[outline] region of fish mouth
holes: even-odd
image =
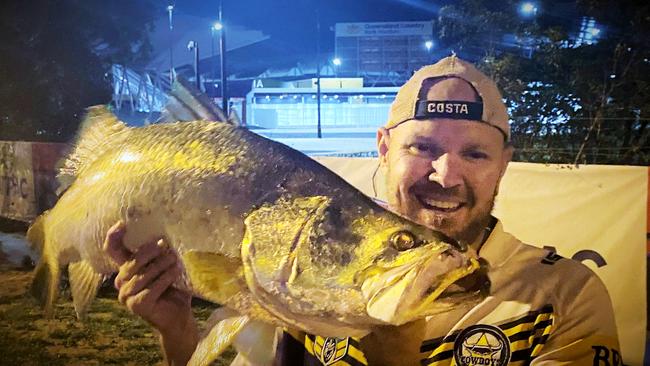
[[[490,284],[487,274],[487,262],[474,257],[468,258],[455,250],[449,249],[437,255],[433,255],[414,264],[394,268],[375,278],[370,278],[363,284],[362,289],[368,301],[366,309],[370,316],[393,325],[399,325],[429,315],[447,312],[455,308],[474,305],[486,297],[489,292]]]
[[[459,297],[465,297],[475,295],[477,295],[482,298],[486,297],[489,294],[491,286],[491,282],[488,276],[488,263],[482,258],[478,259],[479,268],[472,273],[459,279],[452,283],[440,293],[437,300],[452,299]],[[432,287],[428,292],[432,293],[436,289]]]

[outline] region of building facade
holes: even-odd
[[[344,76],[363,77],[367,86],[398,86],[403,84],[415,70],[431,62],[431,51],[433,47],[433,23],[429,21],[412,21],[406,22],[341,23],[337,23],[335,29],[335,56],[340,60],[339,75]]]

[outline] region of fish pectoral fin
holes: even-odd
[[[224,304],[231,298],[237,294],[247,289],[243,277],[242,262],[238,259],[211,252],[190,251],[182,254],[182,259],[193,290],[198,295],[215,303]]]
[[[70,286],[75,311],[79,320],[83,320],[87,311],[96,295],[103,278],[103,275],[96,273],[87,260],[78,262],[70,263],[68,266],[68,270]]]
[[[264,322],[256,321],[249,321],[243,328],[234,342],[234,345],[241,358],[246,361],[245,365],[269,365],[273,364],[278,339],[277,332],[280,328]]]
[[[203,338],[199,342],[191,358],[187,364],[189,366],[204,366],[208,365],[219,357],[235,340],[237,336],[243,329],[245,325],[249,323],[250,319],[246,316],[236,316],[224,319],[211,328]]]

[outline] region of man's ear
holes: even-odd
[[[387,162],[387,155],[389,147],[389,142],[390,138],[389,134],[389,130],[383,127],[380,127],[377,132],[377,147],[379,158],[380,165],[384,166]]]
[[[495,197],[499,192],[500,184],[503,177],[507,169],[507,167],[512,158],[514,150],[514,147],[510,144],[508,144],[504,149],[502,157],[501,166],[501,170],[500,174],[495,190]]]
[[[505,173],[508,165],[512,158],[514,150],[514,147],[510,144],[508,144],[504,149],[502,159],[501,176],[502,178]]]

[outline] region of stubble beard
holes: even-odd
[[[470,217],[467,224],[461,225],[453,218],[446,217],[445,215],[437,214],[423,207],[418,203],[416,198],[410,192],[406,202],[401,198],[405,198],[400,195],[399,185],[394,186],[395,191],[388,190],[390,206],[400,214],[415,222],[441,232],[454,239],[464,243],[471,244],[480,239],[490,221],[497,192],[496,188],[492,195],[492,198],[486,206]],[[426,215],[422,215],[423,210],[426,210]],[[387,179],[386,184],[391,184]]]
[[[459,224],[452,219],[438,214],[434,214],[431,222],[423,224],[441,232],[454,239],[464,243],[471,244],[480,239],[490,221],[491,216],[494,205],[494,195],[488,206],[480,211],[464,225],[459,226]]]

